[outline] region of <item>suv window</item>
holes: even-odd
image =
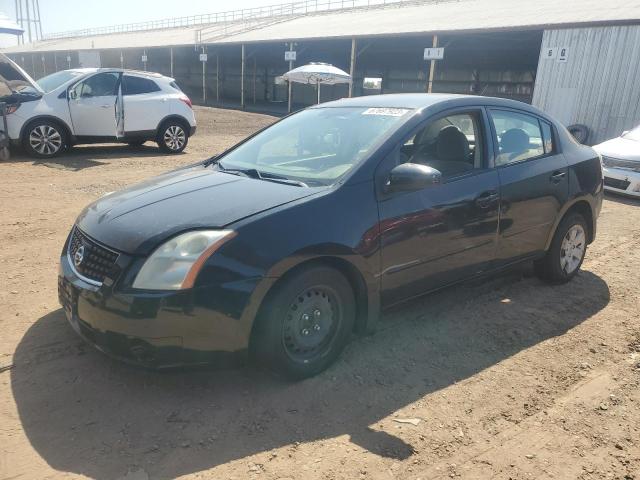
[[[98,73],[90,77],[86,80],[78,84],[74,89],[79,95],[79,97],[90,97],[111,96],[116,94],[116,87],[118,82],[119,74],[115,72]]]
[[[455,176],[474,169],[483,168],[483,154],[484,148],[480,126],[481,122],[478,114],[470,112],[450,115],[429,122],[407,141],[400,149],[396,164],[405,163],[416,163],[426,165],[439,170],[445,178]]]
[[[491,110],[490,115],[496,131],[499,149],[499,153],[496,159],[496,166],[505,165],[541,156],[553,152],[553,145],[550,126],[547,125],[548,129],[545,136],[543,135],[540,122],[536,116],[511,111]]]
[[[133,95],[149,93],[160,91],[160,89],[156,83],[150,79],[126,75],[123,75],[123,95]]]

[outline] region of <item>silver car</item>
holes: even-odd
[[[625,132],[619,137],[607,141],[593,147],[602,157],[603,163],[604,186],[606,190],[635,197],[640,199],[640,124],[632,130]]]

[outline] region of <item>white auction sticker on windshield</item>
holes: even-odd
[[[376,107],[374,108],[369,108],[361,114],[366,115],[372,115],[387,116],[400,117],[410,110],[409,109],[399,108],[384,108]]]

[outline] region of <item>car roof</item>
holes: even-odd
[[[66,71],[78,72],[83,74],[87,74],[101,72],[120,72],[124,73],[150,77],[158,79],[159,78],[170,78],[156,72],[152,72],[129,69],[115,68],[107,68],[87,67],[85,68],[79,68],[69,69]]]
[[[440,105],[450,108],[469,106],[484,106],[508,108],[523,110],[548,118],[544,113],[528,104],[513,100],[494,97],[471,95],[432,93],[403,93],[399,94],[392,94],[372,95],[350,98],[346,98],[317,105],[312,108],[354,107],[377,108],[401,108],[421,110]]]

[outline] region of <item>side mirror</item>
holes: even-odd
[[[397,166],[391,170],[387,184],[385,189],[388,193],[419,190],[431,186],[440,184],[442,179],[441,172],[431,167],[419,164],[411,163],[405,163]]]

